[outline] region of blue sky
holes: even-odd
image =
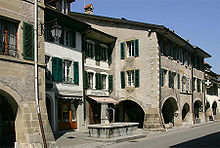
[[[176,33],[185,39],[189,39],[191,44],[195,45],[201,48],[213,56],[205,60],[207,62],[213,67],[212,70],[220,75],[220,0],[76,0],[71,6],[71,10],[77,12],[83,13],[84,1],[86,5],[91,2],[94,7],[94,14],[97,15],[120,18],[123,17],[127,19],[132,20],[149,23],[161,25],[165,26],[171,30],[175,30],[175,34]]]

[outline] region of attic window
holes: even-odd
[[[62,0],[62,13],[67,14],[68,12],[68,4],[66,0]]]

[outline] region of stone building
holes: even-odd
[[[31,147],[35,146],[42,147],[42,140],[37,113],[37,109],[35,100],[34,81],[34,30],[33,26],[34,22],[34,0],[15,0],[11,1],[5,0],[0,0],[0,76],[0,143],[0,147],[13,147],[14,143],[16,147]],[[38,36],[38,62],[39,102],[43,124],[47,142],[54,141],[54,139],[48,120],[45,99],[45,67],[44,60],[45,62],[44,40],[43,36]],[[40,1],[38,7],[38,16],[39,24],[44,22],[44,1]]]
[[[71,15],[89,24],[93,27],[118,38],[117,39],[112,53],[112,63],[110,66],[110,70],[113,75],[113,80],[114,88],[111,94],[111,96],[119,102],[115,107],[116,111],[116,121],[126,121],[139,122],[139,127],[161,129],[168,123],[172,123],[172,125],[182,125],[184,122],[192,124],[192,123],[204,121],[204,91],[202,91],[202,81],[204,80],[203,59],[211,56],[198,47],[194,47],[187,41],[180,37],[172,31],[163,26],[139,22],[131,21],[124,18],[120,19],[87,14],[71,12]],[[196,91],[192,90],[193,86],[197,86]]]
[[[220,109],[219,92],[218,88],[219,89],[220,82],[219,78],[220,76],[211,70],[212,66],[205,62],[205,80],[206,92],[205,99],[206,103],[205,107],[207,119],[207,121],[218,120],[220,119]]]

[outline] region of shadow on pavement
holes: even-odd
[[[205,136],[195,139],[181,143],[176,145],[170,146],[170,148],[203,148],[201,147],[205,148],[203,147],[215,148],[219,148],[220,146],[220,132],[219,132]]]

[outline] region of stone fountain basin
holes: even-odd
[[[123,136],[132,135],[137,133],[137,131],[139,123],[129,122],[115,122],[117,123],[104,124],[100,124],[88,125],[89,135],[89,137],[100,138],[113,138]]]

